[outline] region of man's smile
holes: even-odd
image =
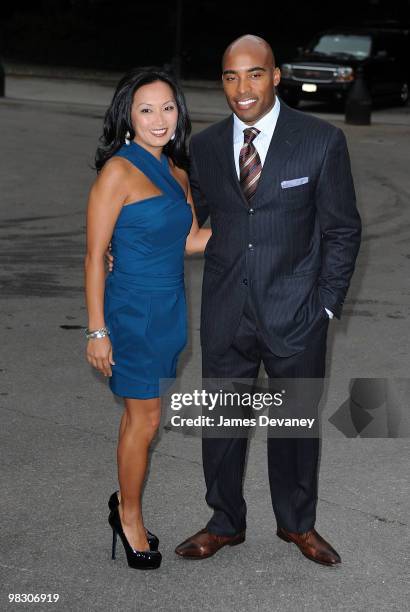
[[[241,109],[247,109],[252,107],[257,101],[257,99],[252,97],[248,97],[248,98],[241,100],[237,100],[236,103]]]

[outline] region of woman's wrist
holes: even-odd
[[[101,319],[88,319],[88,329],[93,330],[95,330],[106,326],[105,320],[103,318]]]
[[[85,331],[85,335],[87,339],[87,340],[94,339],[104,338],[104,337],[109,335],[110,332],[106,326],[103,326],[99,328],[86,328]]]

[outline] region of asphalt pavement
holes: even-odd
[[[94,175],[91,165],[101,127],[103,112],[112,94],[112,82],[44,75],[8,75],[5,98],[0,100],[1,151],[0,261],[1,356],[0,367],[1,453],[0,610],[129,611],[151,610],[250,611],[407,611],[409,606],[409,437],[366,437],[366,431],[350,437],[330,419],[347,398],[352,378],[383,378],[394,388],[406,389],[409,367],[410,178],[409,174],[410,126],[408,109],[383,109],[374,113],[372,126],[347,126],[342,115],[326,110],[304,108],[326,118],[343,129],[347,137],[364,230],[362,246],[342,320],[330,322],[317,529],[343,556],[339,568],[321,567],[304,558],[295,547],[277,539],[269,492],[265,440],[257,434],[250,444],[245,485],[248,513],[247,541],[239,547],[225,548],[209,560],[193,563],[176,557],[173,550],[180,541],[204,526],[211,513],[205,503],[199,438],[163,429],[151,453],[150,471],[144,495],[146,526],[160,537],[164,563],[157,572],[140,572],[127,568],[123,551],[112,561],[107,499],[116,487],[116,442],[122,406],[85,361],[83,330],[86,320],[83,287],[84,229],[87,194]],[[186,282],[189,305],[189,344],[178,367],[183,386],[200,379],[199,311],[203,259],[186,258]],[[228,113],[220,88],[199,83],[185,86],[195,132]],[[57,603],[8,603],[10,594],[59,594]],[[401,401],[408,410],[408,396],[404,391]]]

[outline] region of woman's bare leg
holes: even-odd
[[[124,532],[131,546],[137,550],[149,550],[149,547],[143,521],[141,498],[146,471],[149,447],[157,431],[160,421],[160,398],[145,400],[124,398],[125,410],[121,421],[117,454],[118,466],[118,473],[121,495],[121,503],[119,507],[120,517]]]
[[[119,433],[119,438],[120,440],[125,429],[127,418],[127,412],[128,411],[124,410],[121,420],[120,424]]]
[[[118,441],[119,440],[120,441],[125,429],[127,420],[127,412],[125,408],[120,422],[119,435]],[[121,497],[121,493],[120,488],[117,494],[117,496],[120,503]]]

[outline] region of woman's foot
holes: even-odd
[[[118,509],[121,522],[124,533],[131,547],[137,551],[150,551],[150,546],[147,537],[146,531],[142,523],[137,523],[137,517],[128,515],[124,516],[124,510],[122,505],[119,505]]]
[[[121,496],[119,491],[115,491],[110,497],[108,503],[109,508],[111,512],[119,508]],[[159,544],[159,540],[156,535],[152,533],[147,529],[145,529],[150,549],[154,551],[158,550]]]
[[[116,547],[118,535],[120,537],[126,554],[128,566],[132,568],[142,570],[157,569],[161,566],[162,556],[159,551],[143,551],[135,549],[130,545],[123,529],[118,508],[111,512],[108,518],[108,521],[113,531],[112,546],[112,559],[116,560]]]

